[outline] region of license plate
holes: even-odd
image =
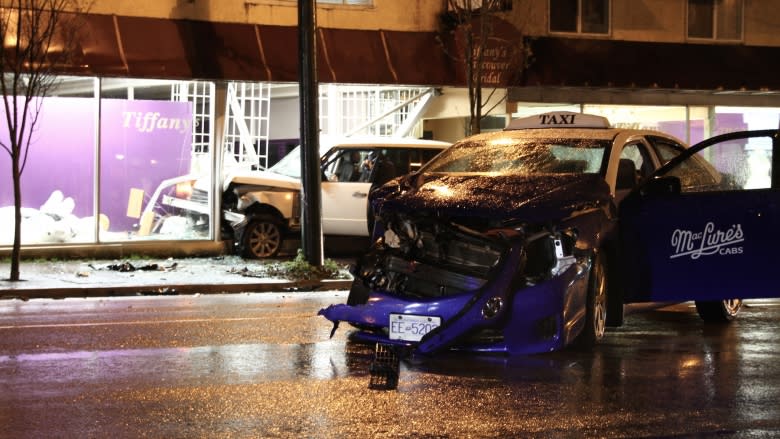
[[[391,313],[389,321],[389,338],[392,340],[415,341],[420,341],[424,335],[441,325],[441,317],[406,314],[399,314]]]

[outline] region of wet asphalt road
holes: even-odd
[[[626,326],[608,332],[606,340],[592,353],[568,351],[536,356],[513,358],[454,355],[404,361],[397,391],[368,390],[368,369],[374,348],[349,342],[343,327],[329,340],[330,325],[315,313],[320,307],[345,300],[345,292],[257,294],[89,299],[0,301],[0,438],[141,438],[253,438],[257,437],[306,438],[663,437],[780,437],[780,301],[750,301],[736,322],[726,327],[704,325],[688,303],[627,318]]]

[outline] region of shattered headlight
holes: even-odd
[[[575,230],[569,229],[554,231],[543,229],[525,239],[526,256],[525,265],[525,274],[529,284],[534,284],[558,275],[577,261],[574,252],[577,235]]]

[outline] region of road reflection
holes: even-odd
[[[736,322],[726,327],[703,325],[689,303],[629,317],[623,327],[609,330],[604,341],[591,352],[568,350],[541,355],[508,357],[451,352],[429,357],[412,357],[402,360],[398,389],[378,392],[367,388],[374,347],[351,341],[344,326],[330,339],[331,325],[315,314],[319,308],[345,298],[317,295],[246,296],[129,300],[66,306],[62,303],[28,308],[9,306],[0,315],[0,437],[97,437],[109,432],[118,437],[546,437],[769,436],[780,430],[780,343],[776,335],[780,326],[780,309],[774,301],[749,304]]]

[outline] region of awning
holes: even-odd
[[[297,82],[299,60],[297,27],[89,14],[85,16],[84,32],[79,42],[81,56],[68,67],[62,66],[63,73],[97,76],[121,76],[141,78],[267,81],[272,82]],[[539,37],[530,39],[532,57],[526,71],[519,74],[492,73],[505,78],[509,87],[583,87],[653,89],[721,90],[749,90],[780,91],[780,48],[738,45],[637,42],[579,38]],[[317,70],[319,83],[392,84],[465,87],[463,66],[446,53],[442,45],[452,44],[452,40],[434,32],[416,32],[317,28]],[[502,44],[511,46],[513,32],[507,30]],[[494,67],[514,64],[502,59],[488,64]]]
[[[85,18],[85,31],[79,43],[82,55],[67,72],[86,75],[170,79],[216,79],[283,82],[298,81],[298,27],[163,19],[89,14]],[[318,28],[317,72],[319,82],[382,84],[406,84],[443,85],[452,83],[454,78],[449,61],[440,48],[433,33]]]

